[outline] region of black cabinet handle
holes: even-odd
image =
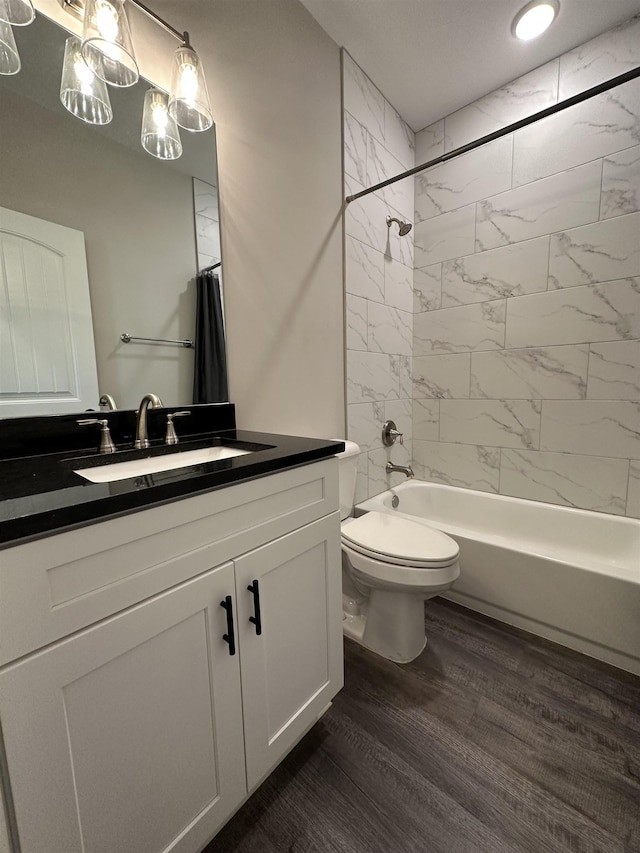
[[[256,635],[260,636],[262,632],[261,621],[260,598],[258,579],[254,579],[252,583],[247,587],[248,591],[252,592],[254,600],[254,616],[249,617],[249,621],[255,625]]]
[[[224,600],[220,602],[220,606],[226,610],[227,622],[227,633],[223,635],[222,639],[228,643],[230,656],[236,655],[234,630],[233,611],[232,599],[231,595],[227,595]]]

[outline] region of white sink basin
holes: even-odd
[[[104,483],[187,467],[192,465],[218,461],[251,453],[252,451],[220,446],[216,446],[135,460],[78,469],[73,471],[92,483]]]

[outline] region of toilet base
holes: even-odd
[[[344,602],[343,629],[344,635],[385,658],[398,663],[408,663],[416,658],[424,649],[427,642],[425,634],[424,597],[415,594],[373,589],[366,600],[358,602],[359,606],[355,607],[353,597]]]

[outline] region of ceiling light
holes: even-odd
[[[31,0],[0,0],[0,20],[14,26],[24,26],[29,24],[35,19],[35,12]]]
[[[543,33],[551,24],[557,16],[559,8],[559,0],[534,0],[521,9],[514,19],[512,26],[512,32],[518,39],[526,41],[534,39]]]

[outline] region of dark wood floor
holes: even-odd
[[[428,647],[412,665],[397,666],[348,641],[346,645],[346,683],[331,709],[211,843],[205,853],[444,853],[566,853],[640,853],[640,679],[442,600],[426,602]]]

